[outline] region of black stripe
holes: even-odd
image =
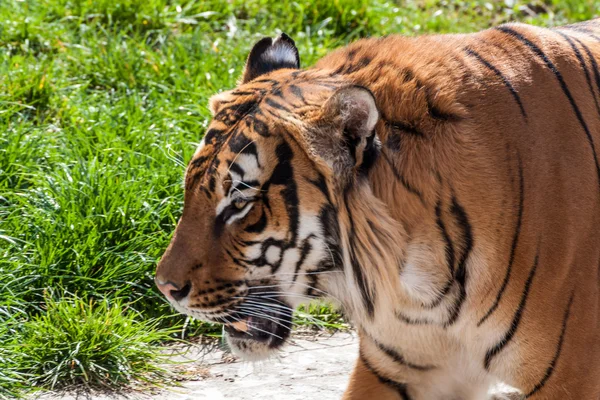
[[[395,152],[397,152],[401,151],[402,147],[402,140],[401,135],[390,132],[387,139],[385,144],[387,148]]]
[[[201,185],[200,190],[206,195],[208,199],[212,199],[212,195],[208,189],[202,186]],[[197,183],[196,176],[197,178],[196,174],[194,177],[194,181],[192,182],[190,186],[193,187]],[[189,190],[190,188],[186,186],[186,190]]]
[[[290,112],[290,109],[284,105],[280,103],[269,97],[268,96],[265,100],[265,103],[270,106],[278,110],[286,112]]]
[[[261,136],[264,137],[269,137],[270,135],[269,129],[267,124],[258,118],[256,117],[260,114],[258,112],[251,120],[253,130]]]
[[[247,96],[254,95],[257,93],[253,91],[246,91],[236,90],[230,93],[233,95],[238,96]]]
[[[560,35],[568,42],[575,54],[585,75],[586,81],[592,97],[594,100],[597,111],[600,116],[600,107],[597,100],[591,80],[590,73],[587,66],[586,62],[581,53],[571,38],[567,35],[559,31],[555,31]],[[588,48],[588,55],[592,58],[590,53]],[[595,73],[598,73],[597,69]],[[580,44],[582,43],[578,41]]]
[[[457,269],[456,268],[455,280],[458,284],[460,289],[458,298],[454,305],[448,320],[444,325],[444,327],[450,326],[457,321],[463,304],[467,297],[466,288],[466,284],[468,276],[468,272],[466,268],[466,263],[469,257],[474,244],[474,242],[471,225],[470,225],[467,214],[464,209],[459,203],[455,196],[453,196],[452,201],[451,212],[454,216],[458,225],[462,228],[463,234],[464,247]]]
[[[341,240],[340,230],[337,212],[336,208],[329,203],[322,206],[319,215],[319,220],[321,224],[321,229],[324,241],[328,248],[329,256],[322,260],[319,266],[319,269],[343,269],[343,258],[340,244]]]
[[[258,221],[251,225],[247,226],[244,230],[245,232],[252,233],[262,233],[266,227],[267,225],[267,217],[265,212],[263,208],[261,216]]]
[[[228,142],[229,147],[230,151],[236,154],[236,155],[242,153],[257,156],[258,152],[257,148],[254,142],[241,132],[236,130],[231,136]]]
[[[378,348],[388,356],[393,359],[393,361],[403,366],[420,371],[428,371],[436,368],[435,366],[429,365],[420,365],[412,363],[406,360],[403,355],[392,349],[387,347],[384,345],[372,339]]]
[[[591,32],[587,31],[585,33],[597,41],[600,42],[600,37]]]
[[[289,87],[292,94],[296,96],[298,98],[305,104],[307,103],[302,91],[302,89],[296,85],[292,84]]]
[[[409,325],[427,325],[434,324],[434,322],[430,320],[424,319],[415,319],[404,314],[400,312],[396,312],[396,317],[402,322]]]
[[[205,164],[210,160],[210,157],[205,156],[201,156],[190,162],[190,166],[187,176],[186,181],[187,181],[186,185],[186,189],[190,190],[204,174],[206,172],[206,168]]]
[[[260,186],[260,182],[257,180],[246,180],[244,181],[237,181],[237,184],[233,187],[236,189],[242,190],[247,189],[253,189],[259,191],[258,187]],[[258,196],[245,196],[251,200],[255,200]]]
[[[510,92],[512,96],[518,105],[520,109],[522,116],[527,120],[527,115],[520,97],[518,93],[509,80],[495,67],[474,50],[470,48],[466,48],[465,51],[468,55],[472,56],[485,66],[487,68],[496,74],[502,81],[506,87]]]
[[[592,152],[596,168],[598,183],[600,188],[600,166],[594,144],[593,138],[585,121],[572,95],[559,70],[545,54],[541,49],[532,42],[516,31],[507,27],[502,26],[494,29],[496,29],[519,40],[535,53],[546,65],[554,74],[570,104],[580,124],[584,130],[590,147]]]
[[[319,274],[314,273],[316,274],[307,275],[309,281],[308,286],[305,291],[305,295],[308,297],[313,296],[321,296],[323,292],[319,293],[316,293],[316,290],[320,290],[316,287],[318,286],[318,278]],[[310,271],[308,272],[314,272],[312,271],[308,270]],[[313,271],[316,272],[320,272],[318,271]]]
[[[259,78],[261,79],[256,79],[251,82],[256,83],[264,83],[269,84],[272,86],[278,85],[279,83],[279,81],[273,79],[267,78]]]
[[[588,47],[577,38],[573,38],[584,50],[589,58],[592,65],[592,69],[594,73],[595,80],[599,95],[600,95],[600,69],[596,60],[594,56]],[[594,94],[593,94],[596,105],[598,109],[598,103]],[[598,111],[600,114],[600,109]]]
[[[294,156],[292,148],[286,141],[282,141],[276,148],[275,152],[278,162],[269,180],[269,185],[282,185],[285,187],[279,192],[284,200],[285,206],[289,221],[289,231],[291,235],[288,245],[292,247],[296,246],[296,240],[298,235],[300,214],[299,216],[299,201],[296,181],[294,175],[294,168],[292,164]]]
[[[217,137],[223,135],[226,131],[226,130],[214,128],[212,128],[207,131],[206,132],[203,138],[206,145],[207,144],[212,144],[212,141]]]
[[[492,348],[487,351],[484,362],[485,369],[489,371],[492,359],[497,355],[510,343],[517,331],[526,305],[532,282],[535,275],[539,259],[539,249],[537,254],[536,254],[533,266],[526,281],[524,289],[522,293],[520,302],[514,315],[510,326],[499,342]]]
[[[229,168],[230,171],[236,174],[242,179],[244,178],[245,171],[236,163],[230,163]]]
[[[413,136],[424,137],[423,133],[411,124],[406,122],[400,121],[391,121],[385,120],[386,125],[393,130],[397,130],[402,132],[407,133]]]
[[[599,42],[600,42],[600,37],[596,36],[593,31],[592,32],[589,28],[574,26],[564,26],[559,28],[560,29],[566,29],[571,31],[575,31],[588,36],[594,39]]]
[[[556,365],[561,354],[563,344],[566,332],[568,320],[570,315],[571,306],[573,302],[574,294],[573,291],[570,297],[569,302],[564,314],[561,332],[555,354],[546,371],[543,377],[538,384],[536,384],[532,390],[525,395],[526,399],[527,398],[531,397],[543,388],[552,375],[556,367]]]
[[[351,74],[356,72],[366,67],[371,63],[372,60],[373,59],[367,56],[363,56],[359,61],[354,64],[351,62],[346,62],[339,66],[334,72],[334,74]]]
[[[428,309],[432,309],[438,307],[441,303],[447,294],[449,293],[455,282],[455,278],[452,274],[447,281],[445,285],[441,291],[440,291],[435,300],[428,304],[423,304],[423,307]]]
[[[389,158],[386,152],[382,150],[383,157],[387,163],[390,167],[395,177],[402,185],[408,192],[418,197],[422,204],[426,205],[425,201],[421,192],[412,186],[396,168],[393,163]]]
[[[310,240],[316,236],[312,234],[305,238],[301,247],[301,252],[300,257],[295,267],[295,272],[293,278],[293,282],[295,282],[297,278],[298,274],[299,271],[311,250],[312,250],[312,245],[310,244]]]
[[[325,176],[319,172],[316,173],[318,174],[317,179],[313,180],[312,180],[308,178],[305,178],[307,181],[319,189],[320,192],[324,195],[326,199],[328,204],[332,204]]]
[[[518,243],[522,224],[524,205],[524,184],[523,169],[520,156],[518,156],[519,191],[519,200],[517,220],[510,253],[508,266],[500,289],[492,306],[480,320],[477,324],[478,327],[482,325],[492,314],[496,310],[509,282],[515,258],[516,250]]]
[[[394,381],[394,380],[384,377],[366,360],[362,351],[359,352],[359,357],[365,366],[381,383],[386,385],[390,387],[397,392],[400,396],[402,400],[410,400],[412,399],[408,393],[408,389],[406,384]]]
[[[358,51],[358,49],[352,49],[347,52],[346,60],[347,59],[353,61]]]
[[[210,156],[199,156],[191,161],[190,164],[191,164],[193,168],[198,168],[208,161],[210,158]]]
[[[237,258],[227,249],[226,248],[226,252],[235,264],[241,267],[245,270],[249,267],[248,266],[242,262],[243,261]]]
[[[588,20],[584,21],[576,22],[572,24],[566,25],[563,27],[584,27],[589,28],[589,26],[595,27],[598,28],[599,20],[599,18],[595,18]]]
[[[370,318],[374,317],[374,299],[368,283],[365,278],[363,271],[356,254],[355,248],[356,244],[355,233],[354,219],[348,204],[348,200],[346,197],[344,200],[350,224],[349,235],[349,251],[350,261],[355,281],[360,290],[365,308]]]
[[[457,114],[447,113],[439,109],[434,103],[432,93],[432,89],[428,87],[423,86],[419,81],[416,81],[417,87],[424,87],[425,96],[429,115],[434,119],[439,121],[448,122],[457,122],[463,120],[463,117]]]
[[[363,150],[363,158],[361,163],[358,167],[357,171],[360,175],[367,176],[369,172],[375,164],[379,156],[380,152],[380,145],[376,144],[375,139],[376,135],[372,133],[366,140],[366,144]],[[356,159],[355,151],[353,151],[354,157]],[[356,146],[352,148],[356,150]]]
[[[284,99],[284,96],[281,87],[277,86],[279,87],[275,87],[270,91],[270,95],[271,94],[282,99]]]
[[[445,244],[445,248],[446,260],[447,264],[450,271],[450,275],[453,276],[454,274],[454,268],[455,256],[454,247],[452,242],[449,236],[444,223],[442,219],[441,207],[441,203],[439,200],[435,208],[436,219],[436,223],[444,240]]]
[[[255,99],[253,99],[248,101],[237,103],[227,107],[221,109],[212,119],[223,122],[225,125],[230,126],[234,124],[245,116],[253,111],[258,105]]]
[[[197,270],[203,267],[203,264],[201,263],[196,263],[192,268],[193,271]]]

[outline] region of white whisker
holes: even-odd
[[[323,240],[322,242],[328,250],[329,253],[333,264],[334,268],[337,268],[333,254],[333,253],[329,245]],[[334,272],[342,272],[344,271],[337,270],[335,271],[331,271]]]
[[[242,154],[245,149],[257,141],[255,140],[253,140],[242,148],[235,156],[233,160],[232,160],[226,173],[226,174],[230,174],[230,172],[231,168],[236,161],[238,157]]]
[[[279,339],[283,340],[283,338],[282,337],[271,332],[266,331],[257,327],[256,326],[251,324],[252,323],[247,322],[247,323],[251,328],[260,332],[266,333],[267,335],[279,338]]]
[[[310,301],[322,298],[319,296],[306,295],[297,293],[292,293],[280,291],[269,291],[267,292],[261,292],[256,294],[259,294],[261,298],[262,297],[266,298],[267,297],[263,295],[279,295],[283,296],[301,298],[310,299]],[[274,296],[270,296],[269,298],[276,297]]]
[[[293,309],[289,307],[285,307],[285,310],[282,310],[283,307],[275,304],[269,304],[267,305],[263,302],[255,301],[259,298],[243,298],[244,302],[244,304],[246,303],[259,306],[273,312],[276,312],[281,315],[288,315],[289,313],[294,311]],[[271,307],[275,307],[277,309],[273,310]],[[284,311],[288,311],[289,312],[284,312]]]
[[[283,273],[271,274],[261,277],[261,279],[263,279],[273,277],[277,277],[283,275],[301,276],[306,275],[319,275],[333,273],[341,273],[345,271],[336,270],[328,271],[330,270],[326,271],[318,271],[308,272],[288,273]]]
[[[221,317],[216,317],[217,321],[221,321],[222,324],[225,325],[229,324]],[[242,322],[241,319],[237,318],[234,316],[229,316],[235,320],[235,322]],[[251,333],[247,332],[245,333],[252,337],[253,335]]]
[[[275,312],[279,311],[283,308],[286,311],[291,311],[298,314],[302,314],[303,318],[304,318],[310,321],[321,329],[324,322],[317,319],[306,313],[302,313],[299,311],[291,308],[286,305],[270,304],[267,306],[264,305],[264,303],[258,303],[252,300],[245,299],[245,302],[250,303],[253,305],[261,307],[266,309],[271,312]],[[299,324],[292,322],[296,326],[300,326]],[[276,310],[269,309],[275,306]],[[272,301],[274,300],[269,300]]]
[[[322,293],[326,297],[330,297],[337,301],[341,304],[342,302],[338,299],[332,295],[327,292],[304,283],[291,281],[281,280],[280,282],[284,284],[295,284],[300,285],[304,287],[309,288],[318,292]],[[278,285],[254,286],[250,287],[251,289],[268,288],[282,287],[284,286],[280,284]]]
[[[241,312],[242,312],[248,315],[254,316],[260,318],[266,319],[273,322],[278,325],[286,329],[290,330],[290,327],[286,326],[281,322],[288,322],[285,320],[280,318],[269,316],[265,314],[260,310],[259,310],[252,308],[244,307],[240,307]]]
[[[232,183],[234,183],[236,182],[241,184],[245,186],[250,189],[257,191],[264,191],[260,189],[249,185],[246,183],[239,180],[233,180]]]

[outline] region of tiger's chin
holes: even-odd
[[[276,354],[290,336],[292,324],[292,316],[291,312],[282,315],[279,311],[277,314],[272,316],[267,315],[259,317],[250,316],[231,324],[224,325],[225,339],[232,353],[236,356],[248,361],[258,361],[266,359]]]

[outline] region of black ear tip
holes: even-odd
[[[283,32],[277,37],[276,41],[281,41],[286,42],[294,46],[295,46],[295,42],[290,36]]]
[[[254,55],[259,55],[263,53],[270,47],[271,47],[273,43],[273,39],[269,37],[265,37],[263,38],[257,42],[255,44],[251,50],[249,57],[250,58]]]
[[[281,33],[275,40],[266,37],[258,41],[251,50],[247,60],[242,80],[242,83],[248,82],[259,76],[275,70],[285,68],[300,69],[300,61],[298,49],[296,48],[294,40],[285,33]]]
[[[297,48],[294,40],[289,36],[286,33],[282,32],[275,40],[273,43],[273,47],[280,43],[283,44],[287,45],[288,49],[294,53],[295,57],[296,64],[295,68],[299,69],[300,67],[300,61],[299,52]]]

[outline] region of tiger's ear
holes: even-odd
[[[212,116],[215,116],[219,111],[222,107],[223,104],[228,102],[228,101],[231,96],[229,92],[223,92],[213,95],[209,100],[209,108],[211,112]]]
[[[326,101],[323,107],[322,121],[328,124],[332,124],[339,143],[347,149],[355,166],[368,169],[374,161],[379,151],[379,143],[376,139],[375,127],[379,119],[379,113],[376,105],[376,101],[371,91],[366,88],[352,85],[339,89]]]
[[[246,83],[262,75],[272,71],[285,68],[296,69],[300,69],[300,64],[299,53],[294,41],[285,33],[281,33],[275,40],[267,37],[262,39],[254,45],[247,59],[241,83]]]

